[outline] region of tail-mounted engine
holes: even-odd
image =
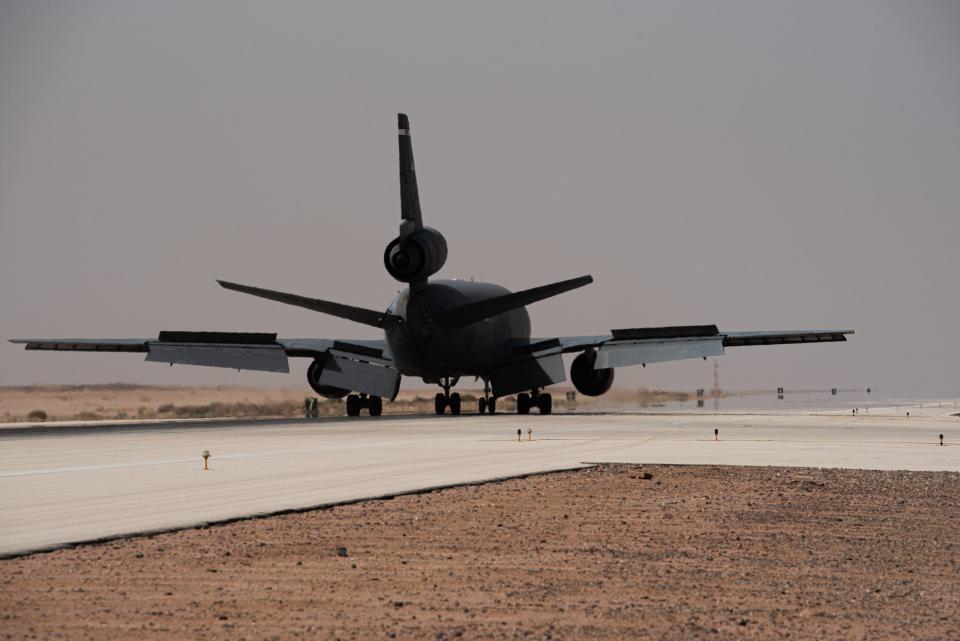
[[[392,277],[401,282],[411,283],[424,280],[436,273],[443,267],[447,257],[447,244],[441,233],[433,228],[424,227],[415,231],[404,239],[398,237],[388,244],[384,253],[384,265]]]
[[[605,393],[611,388],[614,378],[614,368],[594,369],[597,353],[593,350],[588,350],[577,356],[571,365],[570,378],[578,392],[587,396],[599,396]]]

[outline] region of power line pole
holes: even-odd
[[[719,365],[718,361],[715,357],[713,360],[713,386],[712,395],[714,399],[714,409],[715,411],[719,409],[719,399],[721,392],[719,384]]]

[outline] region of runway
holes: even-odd
[[[95,425],[66,427],[0,428],[0,556],[132,533],[155,531],[443,486],[576,467],[595,462],[749,465],[960,471],[960,420],[944,410],[917,412],[911,418],[877,409],[870,416],[833,413],[791,414],[558,414],[551,416],[369,417],[324,419]],[[211,451],[210,471],[202,471],[201,451]],[[939,433],[945,434],[946,446],[936,444]]]

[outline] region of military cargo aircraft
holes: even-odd
[[[402,376],[418,377],[443,389],[435,397],[435,414],[461,414],[461,396],[451,390],[463,376],[484,381],[484,391],[476,409],[481,413],[496,413],[498,398],[517,394],[516,409],[522,415],[535,408],[542,414],[551,414],[553,397],[543,388],[565,380],[563,353],[576,353],[569,375],[579,394],[599,396],[611,389],[616,367],[722,355],[726,347],[843,341],[852,330],[722,332],[714,325],[615,329],[604,335],[531,337],[531,323],[525,306],[592,283],[588,275],[515,292],[490,283],[430,278],[441,270],[447,258],[447,243],[440,231],[423,225],[407,115],[398,114],[399,161],[401,216],[398,236],[386,246],[383,261],[389,275],[406,285],[384,312],[221,280],[217,283],[227,289],[338,317],[384,330],[383,340],[284,339],[273,333],[161,331],[157,339],[14,339],[30,350],[144,352],[148,361],[288,373],[290,356],[313,359],[307,370],[308,383],[321,397],[346,400],[346,414],[356,417],[365,408],[372,417],[382,413],[382,398],[396,399]]]

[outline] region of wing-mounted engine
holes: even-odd
[[[322,374],[329,357],[329,353],[324,353],[312,362],[307,371],[307,377],[310,387],[321,396],[330,399],[340,399],[349,394],[351,390],[336,387],[328,385],[324,385],[320,382]]]
[[[614,368],[595,369],[597,354],[595,350],[591,349],[582,353],[575,358],[571,366],[570,375],[571,380],[578,392],[587,396],[599,396],[609,391],[614,380]]]
[[[439,231],[428,227],[423,227],[405,236],[400,236],[387,245],[384,254],[384,265],[392,277],[401,282],[412,283],[424,280],[436,273],[444,266],[447,256],[447,247],[446,240]]]
[[[338,341],[334,341],[332,346],[323,353],[318,354],[308,369],[307,377],[309,385],[319,394],[327,398],[336,399],[342,398],[351,392],[356,392],[392,400],[397,396],[400,383],[400,374],[389,357],[384,355],[383,350],[362,345]]]

